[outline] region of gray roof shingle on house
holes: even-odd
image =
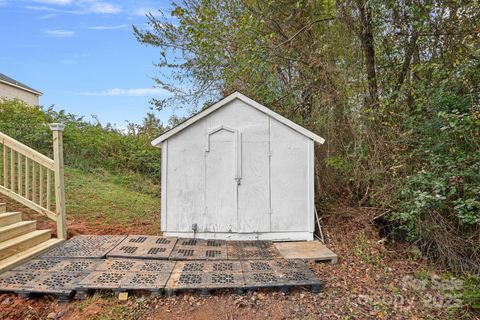
[[[0,74],[0,82],[1,82],[26,90],[38,95],[42,95],[42,92],[41,92],[30,87],[16,80],[1,73]]]

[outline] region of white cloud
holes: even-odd
[[[166,90],[159,88],[148,87],[146,88],[140,88],[122,89],[118,88],[110,89],[104,91],[94,92],[83,92],[82,95],[87,96],[157,96],[164,95],[168,93]]]
[[[109,30],[122,29],[126,29],[130,27],[130,25],[128,24],[124,24],[120,25],[116,25],[106,26],[102,25],[96,26],[88,27],[88,29],[95,30]]]
[[[45,34],[51,37],[56,37],[60,38],[71,37],[75,35],[75,31],[59,30],[49,30],[45,31]]]
[[[34,0],[32,1],[46,4],[61,5],[66,5],[72,3],[72,0]]]
[[[89,4],[88,4],[85,9],[93,13],[97,13],[114,14],[121,12],[121,9],[118,7],[109,3],[103,2],[96,2]]]
[[[69,0],[33,0],[43,4],[62,6],[62,8],[46,6],[26,6],[25,8],[32,10],[41,11],[47,11],[59,13],[80,14],[88,14],[92,13],[103,14],[116,14],[121,12],[123,10],[118,6],[104,1],[94,0],[75,0],[77,1]]]
[[[0,0],[0,6],[6,5],[7,4],[7,0]]]
[[[78,10],[66,10],[53,8],[49,7],[41,6],[27,6],[24,8],[31,10],[40,11],[44,11],[58,13],[78,14],[84,14],[85,12]]]
[[[49,19],[57,16],[59,14],[54,13],[50,13],[48,14],[43,15],[37,18],[43,20],[45,19]]]
[[[148,13],[150,13],[154,15],[155,16],[159,14],[159,12],[157,8],[149,7],[140,7],[134,10],[133,10],[132,14],[138,16],[144,16]]]

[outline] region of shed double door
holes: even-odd
[[[234,129],[220,127],[213,130],[208,134],[205,158],[205,210],[203,228],[202,232],[250,233],[269,232],[271,223],[270,219],[271,215],[270,204],[270,176],[269,141],[265,139],[249,139]]]

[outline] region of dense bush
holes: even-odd
[[[430,254],[453,269],[469,269],[478,272],[479,216],[479,137],[478,133],[479,79],[478,5],[466,0],[423,2],[402,1],[302,0],[290,1],[272,0],[256,0],[174,1],[172,12],[147,16],[148,28],[133,27],[139,42],[155,47],[161,54],[158,63],[162,75],[155,83],[172,93],[166,99],[154,101],[157,108],[185,106],[201,108],[203,103],[237,90],[325,138],[326,144],[316,149],[316,195],[319,203],[343,202],[352,205],[380,208],[384,212],[395,212],[391,217]]]
[[[160,178],[160,150],[151,146],[150,141],[160,134],[163,128],[159,120],[155,118],[152,114],[148,114],[142,125],[130,124],[126,130],[120,130],[111,125],[102,126],[99,122],[93,123],[85,121],[80,117],[62,112],[56,112],[52,109],[43,109],[39,107],[31,107],[17,100],[1,100],[0,105],[0,131],[51,157],[52,149],[52,134],[47,124],[54,122],[64,122],[66,127],[64,133],[64,151],[66,164],[87,170],[97,168],[102,168],[112,171],[132,171],[144,174],[156,179]]]
[[[480,191],[480,110],[475,98],[473,103],[470,95],[435,89],[430,95],[428,104],[420,106],[412,116],[408,125],[412,133],[407,141],[410,145],[405,155],[410,159],[410,166],[412,173],[401,180],[397,198],[396,211],[391,217],[400,223],[412,239],[417,240],[427,253],[433,255],[447,266],[457,269],[467,269],[480,273]]]

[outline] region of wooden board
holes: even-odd
[[[298,242],[281,242],[273,243],[283,257],[286,259],[299,259],[311,261],[326,261],[335,264],[338,262],[338,256],[319,241],[302,241]]]

